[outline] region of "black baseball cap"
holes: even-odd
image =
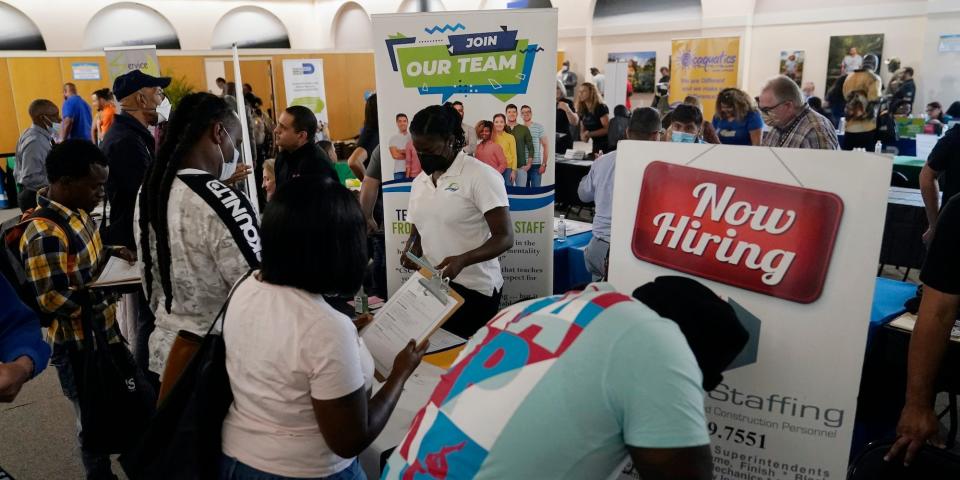
[[[119,76],[114,80],[113,89],[116,98],[121,100],[143,88],[157,87],[166,88],[171,82],[171,77],[156,77],[146,74],[139,70],[133,70]]]

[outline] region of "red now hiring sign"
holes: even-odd
[[[701,277],[795,302],[811,303],[821,295],[843,209],[842,200],[835,194],[655,161],[645,168],[632,241],[632,251],[638,259]]]

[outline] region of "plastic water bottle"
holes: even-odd
[[[882,142],[878,140],[875,145],[874,150],[875,153],[883,153],[883,147]]]
[[[363,314],[368,312],[368,297],[364,290],[365,289],[361,286],[354,299],[355,307],[355,313],[359,315],[359,314]]]
[[[841,134],[841,135],[845,134],[846,122],[846,118],[842,117],[839,123],[839,128],[838,126],[839,134]]]
[[[558,225],[558,242],[565,242],[567,235],[566,231],[565,214],[561,214],[560,219]]]

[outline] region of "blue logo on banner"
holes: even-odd
[[[313,64],[307,63],[303,63],[302,66],[304,75],[310,75],[314,73],[315,72],[315,68]]]
[[[448,36],[449,43],[448,48],[451,55],[458,55],[502,51],[509,51],[515,49],[517,45],[517,30],[506,31],[506,27],[501,27],[505,31],[498,31],[466,34],[452,35]]]

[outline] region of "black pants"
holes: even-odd
[[[30,189],[26,187],[22,187],[21,191],[18,193],[17,198],[18,205],[21,211],[24,212],[31,208],[35,208],[37,205],[36,196],[37,198],[37,191]]]
[[[464,298],[464,303],[442,327],[450,332],[463,338],[468,339],[488,322],[499,312],[502,290],[495,290],[492,296],[487,296],[481,293],[463,286],[451,281],[451,287]]]
[[[877,131],[853,133],[847,132],[844,135],[842,149],[847,151],[852,150],[855,148],[863,148],[870,152],[874,151],[877,138]]]
[[[110,455],[92,452],[84,447],[82,438],[83,426],[81,422],[81,417],[79,395],[77,389],[74,365],[70,362],[69,348],[62,345],[54,345],[51,360],[51,364],[56,368],[63,393],[65,397],[70,400],[73,405],[76,417],[77,433],[77,439],[80,449],[81,458],[87,480],[109,480],[118,478],[112,473]]]

